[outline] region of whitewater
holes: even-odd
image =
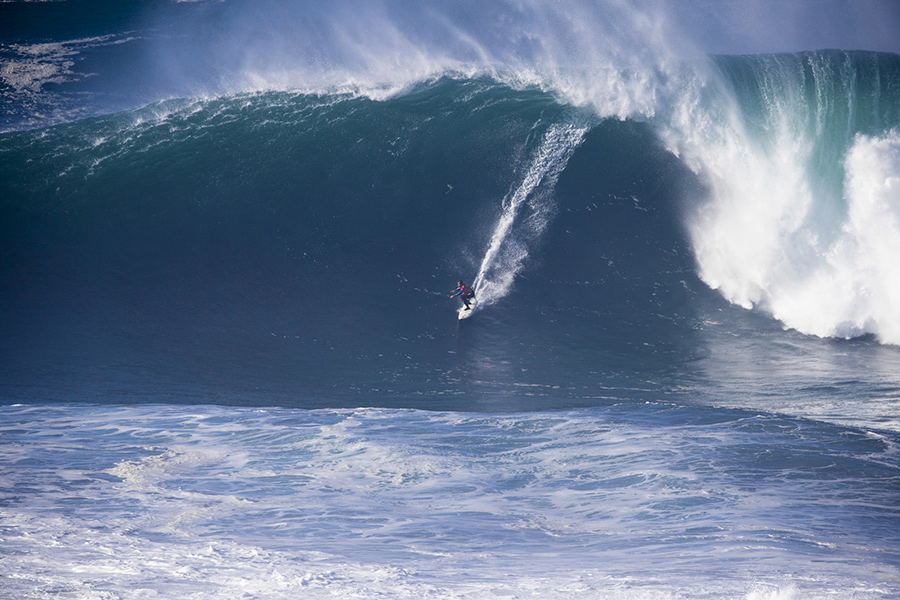
[[[481,3],[240,0],[185,2],[155,0],[134,5],[112,2],[0,3],[0,598],[294,598],[881,599],[900,597],[900,301],[900,15],[891,2],[797,2],[529,1]],[[460,278],[473,284],[479,301],[473,315],[460,321],[448,292]]]

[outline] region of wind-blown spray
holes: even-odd
[[[538,238],[546,227],[551,210],[552,199],[548,197],[538,197],[533,194],[542,185],[551,187],[588,130],[586,125],[568,123],[551,127],[544,136],[521,183],[503,199],[503,208],[473,284],[478,300],[477,309],[493,304],[508,294],[528,255],[528,241]],[[525,219],[519,218],[521,209],[530,197],[532,201],[530,215]]]

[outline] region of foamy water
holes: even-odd
[[[279,598],[352,596],[362,598],[683,598],[881,598],[896,590],[896,528],[877,525],[891,516],[896,490],[896,437],[738,411],[713,413],[649,403],[642,409],[628,407],[521,415],[457,414],[375,409],[349,411],[157,406],[131,407],[69,405],[4,407],[0,416],[4,468],[2,586],[8,597],[33,598],[60,594],[80,598]]]

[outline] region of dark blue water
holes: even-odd
[[[521,176],[537,131],[572,112],[539,92],[514,92],[486,81],[460,82],[448,80],[382,104],[365,99],[324,99],[278,93],[189,105],[161,119],[134,125],[137,115],[110,116],[53,129],[52,139],[30,133],[11,135],[25,149],[8,153],[9,182],[18,172],[26,183],[48,170],[77,183],[35,193],[23,182],[6,223],[10,224],[10,308],[22,316],[10,320],[33,331],[19,348],[43,353],[15,366],[14,382],[70,375],[115,356],[129,385],[128,363],[184,386],[215,395],[262,386],[261,401],[307,405],[321,395],[344,397],[354,406],[373,394],[392,404],[419,405],[413,398],[432,378],[437,394],[453,394],[462,380],[507,392],[520,376],[505,376],[478,383],[470,363],[512,361],[511,371],[545,386],[580,371],[594,358],[611,364],[610,385],[631,387],[629,371],[654,373],[697,358],[691,343],[679,339],[696,316],[690,302],[700,289],[670,191],[691,181],[690,174],[657,145],[646,126],[608,122],[591,131],[559,180],[554,201],[556,216],[545,236],[533,244],[524,275],[508,297],[470,322],[456,323],[446,293],[458,277],[472,278],[507,191]],[[632,328],[646,329],[657,349],[633,348]],[[139,396],[146,385],[144,372],[134,384]],[[611,174],[596,172],[597,160],[609,165]],[[483,361],[468,355],[489,348]],[[47,158],[34,165],[32,154]]]
[[[0,95],[0,462],[6,486],[0,493],[0,591],[11,597],[185,597],[684,598],[891,598],[898,594],[900,356],[900,195],[900,59],[896,54],[839,50],[710,57],[685,49],[671,15],[636,5],[497,6],[476,9],[505,25],[488,27],[461,7],[331,3],[63,3],[1,4]],[[476,287],[476,311],[461,321],[448,294],[462,278]]]

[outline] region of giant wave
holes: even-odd
[[[550,390],[565,403],[597,400],[588,389],[601,384],[611,397],[679,388],[696,373],[716,304],[701,280],[737,305],[759,307],[801,332],[825,336],[875,335],[886,344],[894,341],[896,280],[889,257],[897,215],[891,199],[896,104],[882,102],[863,111],[851,95],[825,94],[809,65],[821,63],[824,74],[848,74],[860,98],[889,88],[897,73],[894,55],[813,53],[786,57],[719,57],[715,65],[730,78],[691,90],[680,117],[601,118],[594,107],[578,106],[535,87],[516,88],[489,78],[441,78],[383,100],[352,94],[261,92],[204,100],[174,100],[42,130],[6,133],[3,140],[4,228],[3,268],[8,380],[23,398],[50,381],[77,395],[79,374],[116,364],[116,390],[141,389],[146,376],[221,402],[249,391],[301,405],[319,398],[382,396],[392,405],[455,402],[460,381],[469,381],[485,394]],[[505,332],[472,348],[449,328],[445,291],[458,278],[474,278],[490,309],[478,317]],[[763,87],[758,76],[788,62],[797,68],[783,68]],[[798,90],[821,100],[822,109],[799,102]],[[789,98],[808,112],[790,113]],[[561,393],[559,381],[577,382]]]
[[[660,373],[695,373],[698,357],[717,352],[707,338],[711,323],[722,323],[712,288],[734,306],[753,309],[775,320],[748,320],[729,310],[726,328],[752,322],[758,339],[781,326],[823,338],[871,337],[886,345],[898,345],[897,200],[900,59],[895,54],[835,51],[707,57],[687,43],[662,11],[625,3],[498,4],[492,13],[506,25],[498,28],[434,6],[373,5],[356,14],[347,3],[300,8],[269,1],[270,14],[240,3],[164,6],[133,41],[127,28],[105,37],[93,27],[63,45],[20,42],[5,48],[5,96],[12,107],[2,139],[3,223],[2,278],[7,377],[26,398],[33,386],[114,365],[122,378],[199,383],[200,390],[291,389],[297,380],[316,393],[452,394],[461,380],[477,380],[490,390],[501,381],[555,386],[566,379],[623,390],[682,387]],[[446,324],[445,288],[458,278],[474,278],[489,310],[478,317],[505,332],[485,356],[464,358]],[[77,73],[79,52],[99,68],[133,42],[146,44],[156,59],[140,72],[146,83],[111,100],[108,86],[126,77],[114,67],[93,78]],[[218,35],[190,35],[193,26],[219,26]],[[137,109],[117,110],[124,101],[155,98]],[[471,365],[492,365],[489,377]],[[73,98],[89,98],[66,113]]]
[[[44,164],[36,182],[62,173],[76,175],[85,159],[96,161],[86,172],[122,169],[131,154],[145,155],[142,145],[162,144],[176,152],[193,152],[201,135],[220,135],[226,156],[210,165],[157,161],[164,169],[228,171],[216,176],[224,189],[244,185],[248,196],[280,196],[274,180],[286,177],[253,153],[282,152],[277,140],[292,144],[301,165],[315,154],[348,161],[347,170],[363,169],[381,140],[367,141],[365,125],[356,130],[367,145],[359,154],[345,137],[317,141],[313,119],[346,119],[352,129],[355,116],[308,112],[315,103],[350,105],[366,97],[384,101],[383,114],[396,115],[423,97],[421,90],[489,81],[516,94],[546,93],[543,101],[582,112],[577,118],[550,117],[540,127],[589,129],[609,119],[649,124],[658,140],[696,175],[699,184],[691,192],[675,191],[664,202],[679,205],[672,227],[687,230],[699,277],[732,303],[765,311],[791,329],[823,337],[856,337],[871,333],[888,345],[900,343],[896,316],[900,295],[891,258],[897,251],[897,129],[900,125],[900,59],[894,54],[832,51],[771,55],[706,57],[685,41],[670,15],[649,4],[567,2],[555,7],[538,2],[499,4],[477,21],[432,5],[382,4],[361,8],[352,3],[299,7],[267,1],[265,11],[241,2],[155,10],[143,38],[157,60],[145,66],[134,97],[207,95],[208,100],[155,102],[140,111],[47,133],[51,139],[32,146],[27,137],[5,137],[7,186],[15,190],[21,171],[15,153],[40,154],[55,136],[81,138],[51,151],[62,165]],[[75,73],[76,54],[94,51],[93,62],[118,64],[104,53],[136,41],[119,33],[105,37],[95,28],[81,31],[81,38],[54,44],[14,44],[5,50],[4,93],[10,107],[8,126],[35,126],[35,110],[58,111],[45,118],[53,123],[73,96],[119,107],[104,83],[84,91],[90,78]],[[494,150],[517,158],[495,168],[501,187],[518,188],[520,197],[502,201],[507,190],[480,188],[480,209],[496,219],[496,204],[521,202],[533,191],[528,166],[536,139],[513,131],[542,121],[534,114],[520,120],[506,102],[509,124]],[[446,116],[426,109],[397,124],[394,152],[408,147],[419,137],[440,145],[460,123],[461,111],[482,111],[453,91],[460,108],[434,130],[425,125]],[[209,195],[202,184],[144,170],[150,179],[169,179],[165,196]],[[526,254],[521,231],[505,242],[507,267],[495,279],[517,273]],[[271,120],[259,107],[274,98],[294,98]],[[259,122],[245,139],[238,140],[240,125],[224,123],[249,116]],[[456,151],[475,155],[489,147],[483,139],[469,140]],[[101,203],[129,196],[123,189],[92,191]],[[28,192],[39,198],[70,186],[61,180]],[[34,200],[11,193],[5,205],[15,212]],[[17,8],[33,20],[27,27],[38,30],[42,8]],[[188,34],[212,22],[221,30],[216,36]],[[382,210],[397,202],[397,193],[377,200]],[[476,262],[499,250],[501,240],[495,239]],[[252,171],[234,184],[227,181],[238,168]],[[328,204],[312,191],[303,204]],[[253,137],[268,126],[274,141]],[[433,100],[435,111],[447,110],[448,100]],[[566,164],[552,161],[544,167],[562,172]],[[77,118],[89,110],[85,104],[70,111]],[[162,41],[152,38],[155,30],[165,31]],[[166,197],[143,201],[167,204]],[[382,119],[376,108],[367,118]],[[20,110],[32,112],[16,121]]]

